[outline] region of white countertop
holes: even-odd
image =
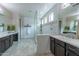
[[[68,43],[78,48],[79,48],[79,39],[74,39],[70,38],[60,35],[49,35],[52,37],[56,38],[61,41]]]
[[[60,35],[56,35],[44,34],[38,34],[41,35],[47,35],[55,38],[59,40],[70,44],[78,48],[79,48],[79,39],[74,39],[70,38]]]
[[[37,34],[37,36],[47,36],[45,35],[49,36],[49,34]]]
[[[18,33],[16,32],[0,32],[0,38],[1,38],[14,34]]]

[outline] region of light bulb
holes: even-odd
[[[62,5],[63,9],[68,7],[69,6],[71,5],[68,3],[63,3]]]
[[[0,13],[3,14],[3,10],[4,9],[0,8]]]

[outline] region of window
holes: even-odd
[[[3,14],[4,12],[2,8],[0,6],[0,14]]]
[[[71,32],[72,31],[76,31],[78,23],[75,19],[74,21],[71,22],[70,27]]]
[[[47,22],[47,17],[44,17],[42,20],[42,24],[46,24]]]
[[[54,19],[54,14],[52,12],[49,16],[49,22],[53,21]]]
[[[44,24],[44,19],[42,19],[42,24]]]
[[[47,17],[44,18],[44,23],[47,23]]]
[[[54,13],[52,13],[42,19],[42,24],[45,24],[49,22],[54,21]]]
[[[0,24],[0,32],[3,32],[4,26],[4,24]]]

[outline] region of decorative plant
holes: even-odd
[[[9,31],[11,30],[10,25],[7,26],[7,27],[8,32]]]
[[[15,31],[16,27],[15,29],[15,25],[12,25],[11,28],[12,31]]]
[[[77,21],[75,19],[74,23],[73,30],[76,31],[76,28],[77,24],[76,26]]]
[[[15,25],[8,25],[7,28],[8,31],[15,31],[16,30]]]
[[[65,26],[64,28],[64,32],[69,31],[70,27],[69,29],[69,26]]]

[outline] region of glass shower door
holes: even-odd
[[[26,20],[22,19],[20,21],[20,39],[29,39],[34,38],[35,32],[35,26],[29,22],[26,22]]]

